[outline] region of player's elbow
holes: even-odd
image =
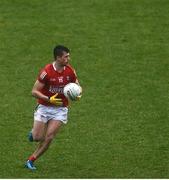
[[[36,92],[37,91],[33,90],[32,89],[31,94],[33,97],[36,97]]]

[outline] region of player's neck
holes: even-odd
[[[56,71],[61,72],[64,70],[64,66],[61,65],[55,61],[53,64],[54,67]]]

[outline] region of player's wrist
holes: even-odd
[[[50,102],[50,96],[47,96],[46,99],[47,102]]]

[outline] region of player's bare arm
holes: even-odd
[[[82,88],[77,78],[75,82],[75,83],[81,87],[81,95],[82,93]]]
[[[32,91],[32,96],[34,96],[36,98],[43,99],[45,101],[49,102],[49,100],[48,96],[46,96],[39,91],[42,90],[45,85],[46,84],[44,84],[37,80],[34,85]]]

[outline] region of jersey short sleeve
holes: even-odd
[[[37,78],[38,81],[45,84],[45,83],[47,80],[47,73],[45,69],[42,69],[39,74]]]

